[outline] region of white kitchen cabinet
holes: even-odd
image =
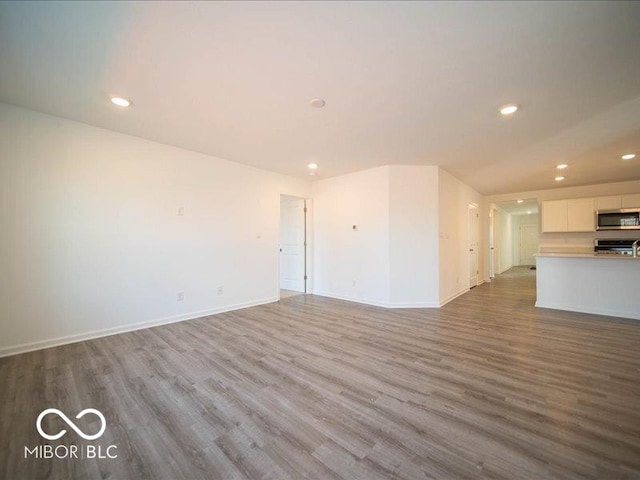
[[[596,210],[601,210],[618,209],[622,208],[622,197],[618,195],[619,196],[609,196],[599,197],[595,198],[595,206]]]
[[[623,195],[622,198],[622,208],[636,208],[636,207],[640,208],[640,193],[638,194],[633,194]]]
[[[594,198],[582,198],[580,199],[571,199],[567,200],[567,232],[588,232],[595,231],[595,217]]]
[[[541,209],[542,211],[541,229],[543,233],[556,232],[588,232],[595,231],[595,203],[593,198],[578,199],[543,201]]]
[[[556,200],[552,201],[543,201],[541,204],[541,210],[542,214],[541,219],[541,228],[542,232],[566,232],[568,227],[567,212],[568,214],[567,205],[567,200]]]

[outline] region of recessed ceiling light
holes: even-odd
[[[122,107],[129,107],[132,103],[130,100],[120,97],[113,96],[115,97],[111,97],[111,102],[116,105]]]
[[[521,199],[518,199],[517,202],[519,204],[523,203],[525,201]]]
[[[562,181],[566,178],[563,176],[556,176],[555,179],[555,181]]]
[[[315,163],[309,163],[308,166],[308,168],[312,170],[316,170],[318,167],[319,166]]]
[[[630,154],[626,154],[621,157],[624,160],[630,160],[634,158],[635,158],[636,155],[631,153]]]
[[[556,168],[562,170],[567,168],[568,166],[568,164],[567,164],[561,163],[563,164],[558,164]]]
[[[315,108],[320,108],[324,107],[325,103],[325,102],[323,99],[319,98],[314,98],[309,101],[310,105]]]
[[[518,106],[514,104],[508,104],[500,108],[500,113],[503,115],[510,115],[514,113],[518,110]]]
[[[532,211],[527,211],[528,216],[529,215],[532,214]]]

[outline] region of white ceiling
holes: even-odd
[[[517,203],[517,201],[508,201],[496,203],[499,208],[512,215],[517,215],[538,214],[538,199],[521,199],[523,203]]]
[[[351,3],[117,2],[19,3],[0,2],[0,101],[9,103],[283,173],[309,178],[306,163],[318,162],[317,179],[386,164],[438,164],[485,195],[640,178],[640,2],[539,2],[531,3],[395,2]],[[135,107],[124,111],[109,104],[109,94],[120,94],[132,99]],[[511,118],[500,117],[497,107],[509,102],[521,103],[521,111]],[[562,160],[570,164],[564,184],[553,182],[554,165]],[[324,97],[327,107],[315,110],[307,104],[312,97]],[[618,157],[631,150],[639,154],[636,160],[624,163]]]

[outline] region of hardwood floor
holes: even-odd
[[[280,289],[280,296],[281,300],[284,299],[295,296],[300,295],[304,295],[304,292],[299,292],[290,290]]]
[[[534,308],[535,271],[515,268],[492,283],[479,286],[441,309],[390,310],[308,295],[293,296],[277,303],[16,356],[0,359],[0,477],[9,479],[128,478],[171,479],[263,478],[368,479],[609,479],[640,478],[640,322]],[[96,432],[100,424],[74,416],[85,408],[97,408],[107,417],[105,434],[94,442],[85,441],[54,415],[45,416],[44,430],[52,434],[64,428],[69,432],[59,440],[44,441],[35,430],[36,417],[45,408],[59,408],[85,432]],[[46,443],[53,445],[117,445],[117,459],[25,459],[24,448]]]

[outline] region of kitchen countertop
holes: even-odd
[[[533,256],[538,257],[546,257],[569,258],[577,258],[600,259],[604,259],[611,260],[609,259],[620,260],[640,260],[640,257],[635,258],[630,255],[598,255],[591,253],[540,253]]]

